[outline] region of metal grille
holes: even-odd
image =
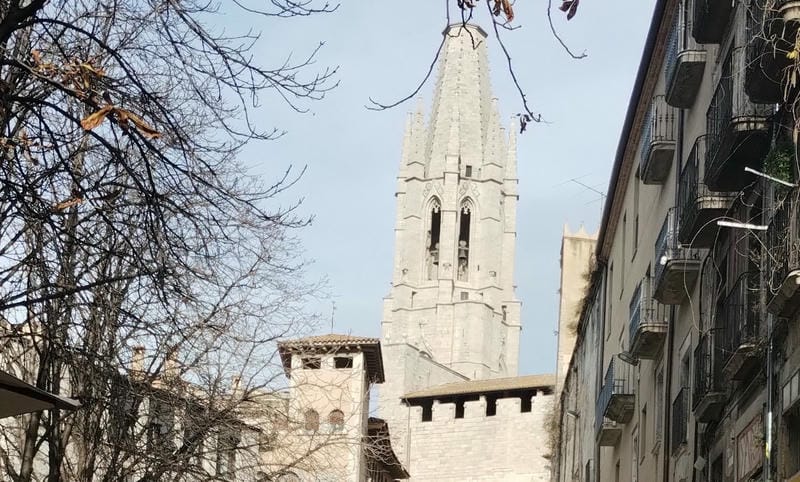
[[[692,396],[692,407],[696,408],[705,396],[710,393],[720,391],[721,369],[721,359],[720,330],[711,329],[701,335],[697,346],[694,351],[693,363],[694,365],[694,388]]]
[[[726,362],[734,354],[737,349],[745,344],[755,342],[759,335],[758,296],[759,298],[758,273],[750,272],[743,274],[738,278],[722,304],[722,324],[725,335],[725,354]]]
[[[698,217],[697,200],[702,196],[708,195],[708,191],[704,183],[701,182],[700,163],[705,161],[706,149],[706,136],[701,136],[696,139],[680,177],[678,195],[678,204],[680,223],[680,241],[686,244],[691,244],[692,239],[687,239],[690,228]]]
[[[682,387],[672,404],[672,410],[671,445],[671,450],[673,454],[683,445],[687,443],[688,428],[689,400],[689,387]]]
[[[685,0],[680,3],[678,12],[676,13],[671,33],[668,41],[665,59],[665,78],[667,85],[671,85],[677,70],[678,59],[681,53],[690,50],[700,50],[692,35],[692,25],[693,19],[690,8],[688,8],[689,0]]]
[[[663,142],[675,142],[676,138],[677,122],[676,123],[677,109],[667,104],[664,95],[658,95],[653,97],[652,102],[645,121],[642,132],[642,140],[640,156],[640,168],[648,161],[651,149],[654,143]]]

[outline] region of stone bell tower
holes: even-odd
[[[515,296],[513,276],[516,232],[517,184],[515,127],[507,134],[500,121],[496,101],[491,94],[485,32],[478,26],[457,24],[444,31],[446,38],[430,115],[427,122],[421,106],[407,119],[397,186],[395,257],[391,292],[385,299],[381,333],[387,383],[381,388],[381,411],[395,434],[404,428],[407,414],[400,405],[400,397],[407,392],[453,381],[513,376],[517,375],[520,325],[520,303]]]

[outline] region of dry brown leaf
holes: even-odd
[[[69,199],[56,204],[53,208],[56,211],[62,211],[69,208],[79,204],[83,202],[83,199],[80,197],[74,197],[76,198]]]
[[[494,0],[494,6],[492,12],[494,16],[498,16],[502,13],[506,16],[507,22],[511,22],[514,18],[514,14],[512,6],[510,0]]]
[[[110,105],[106,105],[99,110],[93,113],[81,120],[81,125],[83,129],[89,131],[95,128],[100,125],[110,112],[114,111],[114,107]]]
[[[502,0],[502,5],[503,11],[506,17],[508,22],[509,22],[513,21],[514,17],[514,13],[510,0]]]
[[[88,63],[84,62],[84,63],[79,64],[82,69],[92,73],[93,74],[99,77],[101,77],[105,76],[105,72],[103,68],[101,67],[95,67]]]
[[[152,139],[161,137],[160,133],[152,127],[148,125],[145,121],[135,114],[129,111],[122,109],[116,109],[120,124],[126,124],[129,119],[141,133],[144,137]]]

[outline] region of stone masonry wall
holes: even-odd
[[[545,422],[554,401],[554,395],[540,395],[532,397],[531,411],[522,413],[520,398],[501,399],[497,401],[497,410],[495,416],[486,416],[486,399],[465,403],[464,418],[455,419],[455,404],[434,402],[432,421],[422,422],[422,407],[409,407],[410,447],[407,462],[411,480],[428,481],[523,481],[537,482],[550,480],[549,461],[543,457],[547,454]]]

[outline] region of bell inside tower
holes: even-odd
[[[469,258],[470,238],[471,216],[471,211],[468,204],[463,204],[460,210],[459,219],[459,227],[458,248],[457,252],[458,260],[458,264],[457,279],[461,281],[468,281],[469,273]]]
[[[427,279],[430,280],[434,278],[439,264],[439,253],[440,233],[441,219],[440,204],[435,199],[431,206],[430,217],[430,225],[427,232],[426,255]]]

